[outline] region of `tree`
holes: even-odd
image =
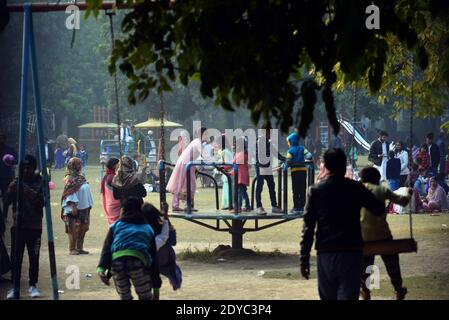
[[[278,0],[257,1],[253,0],[201,1],[154,1],[128,0],[131,11],[127,12],[122,23],[122,30],[126,37],[116,42],[110,66],[110,72],[116,72],[116,65],[130,80],[128,100],[132,103],[147,98],[151,90],[159,92],[172,90],[169,82],[178,79],[186,86],[193,78],[200,78],[200,90],[203,97],[211,97],[226,110],[234,110],[235,106],[242,105],[249,109],[253,120],[257,123],[261,118],[267,125],[270,118],[276,119],[284,132],[292,125],[298,125],[303,136],[312,120],[318,92],[324,102],[330,123],[338,131],[332,88],[337,78],[334,68],[339,63],[347,83],[353,83],[366,75],[371,92],[376,92],[381,88],[387,57],[391,51],[387,39],[391,35],[396,36],[400,44],[420,57],[421,67],[425,67],[426,49],[418,44],[418,34],[424,28],[415,25],[408,17],[428,12],[433,19],[448,15],[448,2],[436,0],[422,1],[400,0],[397,5],[388,0],[369,1],[349,0],[282,1]],[[365,8],[373,3],[381,9],[381,29],[369,31],[365,26]],[[312,77],[304,76],[304,72],[313,69],[322,74],[324,80],[320,85]],[[87,0],[97,14],[101,0]],[[294,104],[299,99],[302,103],[301,113],[293,114]]]

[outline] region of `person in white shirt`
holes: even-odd
[[[410,171],[408,166],[409,160],[409,155],[407,150],[405,150],[404,146],[405,146],[403,142],[402,141],[398,141],[397,143],[396,141],[395,153],[396,153],[395,157],[399,159],[400,159],[401,164],[400,181],[400,187],[404,187],[405,186],[405,182]]]

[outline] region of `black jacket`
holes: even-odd
[[[113,186],[113,195],[115,199],[120,200],[122,205],[123,205],[124,199],[125,201],[128,197],[133,196],[140,198],[143,205],[143,198],[145,198],[147,194],[145,187],[140,183],[139,183],[128,189],[121,189]]]
[[[149,271],[150,271],[151,283],[154,288],[160,288],[162,283],[160,276],[160,269],[158,256],[156,248],[155,238],[153,237],[150,243],[150,253],[152,261]],[[111,228],[110,228],[107,235],[105,240],[103,246],[98,267],[107,270],[110,277],[110,270],[112,263],[112,254],[111,249],[114,238],[114,234]],[[137,224],[145,224],[147,223],[143,217],[144,216],[140,213],[129,213],[124,215],[120,220],[125,222]]]
[[[276,156],[281,162],[285,162],[286,158],[282,155],[280,154],[278,150],[274,149],[274,146],[272,146],[271,141],[265,137],[261,136],[258,140],[256,144],[256,169],[257,171],[259,167],[270,167],[271,165],[271,161],[265,161],[268,159],[274,158],[274,155],[271,154],[271,151],[274,151]],[[265,159],[261,159],[259,158],[259,144],[262,144],[265,143],[265,155]],[[261,152],[263,152],[263,150],[260,151]]]
[[[401,163],[400,159],[394,158],[388,160],[386,166],[386,178],[389,179],[400,179],[401,167]]]
[[[434,168],[438,168],[438,167],[440,163],[440,151],[438,145],[434,143],[432,143],[428,150],[430,149],[430,151],[427,151],[430,153],[430,157],[431,167]]]
[[[309,188],[308,193],[303,220],[302,240],[300,244],[301,250],[301,264],[308,265],[315,232],[315,226],[317,226],[315,246],[318,253],[323,252],[361,251],[363,243],[361,232],[360,219],[360,211],[362,207],[367,207],[374,215],[382,215],[385,211],[384,203],[377,200],[375,196],[360,183],[343,177],[330,176],[325,180]]]
[[[382,163],[382,157],[380,157],[378,156],[383,154],[382,145],[382,144],[378,139],[374,141],[373,141],[371,145],[369,153],[368,160],[374,163],[375,165],[380,166]],[[389,142],[387,141],[385,141],[387,148],[387,154],[388,152],[389,146]]]

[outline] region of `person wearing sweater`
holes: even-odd
[[[384,186],[380,186],[380,175],[377,169],[370,167],[366,167],[360,173],[361,181],[369,191],[373,193],[378,200],[384,203],[387,200],[405,207],[409,203],[412,192],[410,188],[408,196],[401,196],[396,194]],[[361,211],[361,217],[360,221],[361,225],[362,237],[364,242],[371,241],[391,240],[393,238],[387,221],[387,217],[386,213],[380,216],[373,215],[365,206]],[[393,286],[396,292],[396,296],[397,300],[403,300],[408,290],[402,286],[402,280],[399,262],[399,254],[393,255],[382,255],[381,257],[384,263]],[[364,256],[363,260],[361,284],[362,288],[360,294],[363,300],[367,300],[371,299],[370,291],[366,284],[366,281],[370,274],[366,272],[367,268],[374,264],[375,256]]]
[[[102,282],[109,286],[109,280],[112,275],[117,292],[122,300],[129,300],[133,299],[131,292],[131,281],[140,300],[155,300],[159,299],[159,290],[161,283],[158,257],[155,240],[155,232],[147,222],[144,217],[141,210],[141,200],[137,197],[131,196],[124,201],[122,214],[120,219],[111,225],[103,245],[100,261],[97,268],[98,273]]]
[[[393,191],[397,190],[400,186],[401,163],[399,159],[395,157],[395,153],[392,151],[390,151],[388,157],[389,155],[389,159],[387,162],[386,171],[386,175],[388,183],[389,188],[392,192]]]
[[[318,290],[321,300],[355,300],[359,298],[362,261],[362,251],[363,243],[360,222],[360,211],[362,207],[369,208],[372,213],[377,216],[383,215],[385,211],[384,203],[379,200],[359,182],[344,178],[347,160],[343,150],[339,149],[327,150],[324,156],[324,164],[329,173],[326,179],[310,187],[308,193],[303,219],[304,220],[300,253],[301,273],[305,279],[309,279],[310,273],[310,252],[316,235],[315,247],[317,251]]]
[[[399,185],[400,187],[404,187],[405,186],[405,182],[410,172],[408,165],[409,163],[409,154],[407,150],[405,149],[405,145],[403,141],[399,141],[396,143],[395,150],[395,157],[399,159],[401,164],[400,179]]]

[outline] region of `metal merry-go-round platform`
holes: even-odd
[[[215,189],[215,209],[204,211],[197,211],[192,208],[191,191],[191,178],[190,170],[192,166],[199,167],[212,167],[222,172],[226,176],[231,187],[231,178],[223,169],[223,167],[232,167],[236,176],[238,173],[238,166],[232,163],[220,162],[191,161],[186,164],[187,193],[186,204],[187,204],[185,212],[175,212],[168,214],[172,218],[182,219],[213,230],[221,232],[227,232],[231,234],[233,249],[243,249],[243,234],[250,232],[254,232],[259,231],[285,223],[297,219],[302,218],[302,212],[294,214],[288,212],[288,166],[284,164],[277,168],[277,199],[283,212],[277,213],[257,214],[253,212],[236,212],[238,205],[237,182],[235,178],[231,188],[229,188],[230,210],[219,210],[219,200],[218,183],[214,177],[202,171],[198,171],[198,174],[209,178],[213,182]],[[160,190],[160,199],[161,203],[166,202],[166,166],[173,167],[174,165],[166,161],[160,160],[158,165]],[[307,169],[307,185],[314,184],[314,167],[312,162],[304,164]],[[251,209],[254,210],[254,196],[256,179],[254,178],[251,184]]]

